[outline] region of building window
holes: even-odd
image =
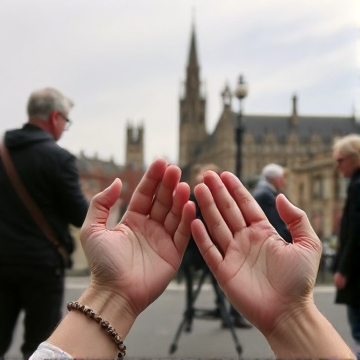
[[[342,200],[346,199],[347,192],[347,188],[349,183],[349,179],[344,178],[338,175],[335,179],[335,196],[336,200]]]
[[[324,178],[323,181],[323,193],[322,191],[323,199],[325,199],[326,200],[331,198],[331,182],[329,178]]]
[[[321,210],[317,209],[319,210],[314,210],[311,215],[311,224],[313,228],[313,229],[319,238],[322,238],[323,236],[324,216]]]
[[[321,176],[318,175],[314,177],[312,183],[312,195],[313,199],[321,199],[323,196],[323,187],[322,180]]]
[[[346,198],[348,185],[349,183],[349,179],[343,178],[339,178],[339,186],[338,199],[343,200]]]

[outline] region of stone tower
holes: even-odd
[[[127,132],[126,155],[126,165],[131,165],[139,169],[144,169],[144,129],[142,125],[135,127],[128,125],[127,128]]]
[[[207,135],[206,131],[205,116],[206,99],[202,93],[201,84],[199,76],[199,67],[197,53],[195,31],[194,24],[192,27],[188,62],[186,76],[183,93],[180,97],[180,108],[179,151],[179,166],[182,167],[189,163],[194,158],[194,154],[198,145],[202,144]]]

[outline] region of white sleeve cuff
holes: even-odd
[[[70,355],[59,348],[47,342],[42,342],[38,347],[37,349],[29,359],[30,360],[58,360],[62,359],[67,360],[71,360],[73,359]]]

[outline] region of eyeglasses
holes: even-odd
[[[65,131],[69,130],[70,126],[72,125],[72,121],[63,114],[60,111],[59,114],[66,122],[66,124],[64,128]]]

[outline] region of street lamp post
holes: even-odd
[[[248,88],[246,83],[242,75],[240,75],[236,90],[235,91],[235,95],[239,100],[239,111],[236,118],[235,138],[236,142],[236,155],[235,174],[239,179],[241,178],[242,166],[242,140],[243,132],[244,128],[242,122],[242,100],[246,97],[248,92]]]

